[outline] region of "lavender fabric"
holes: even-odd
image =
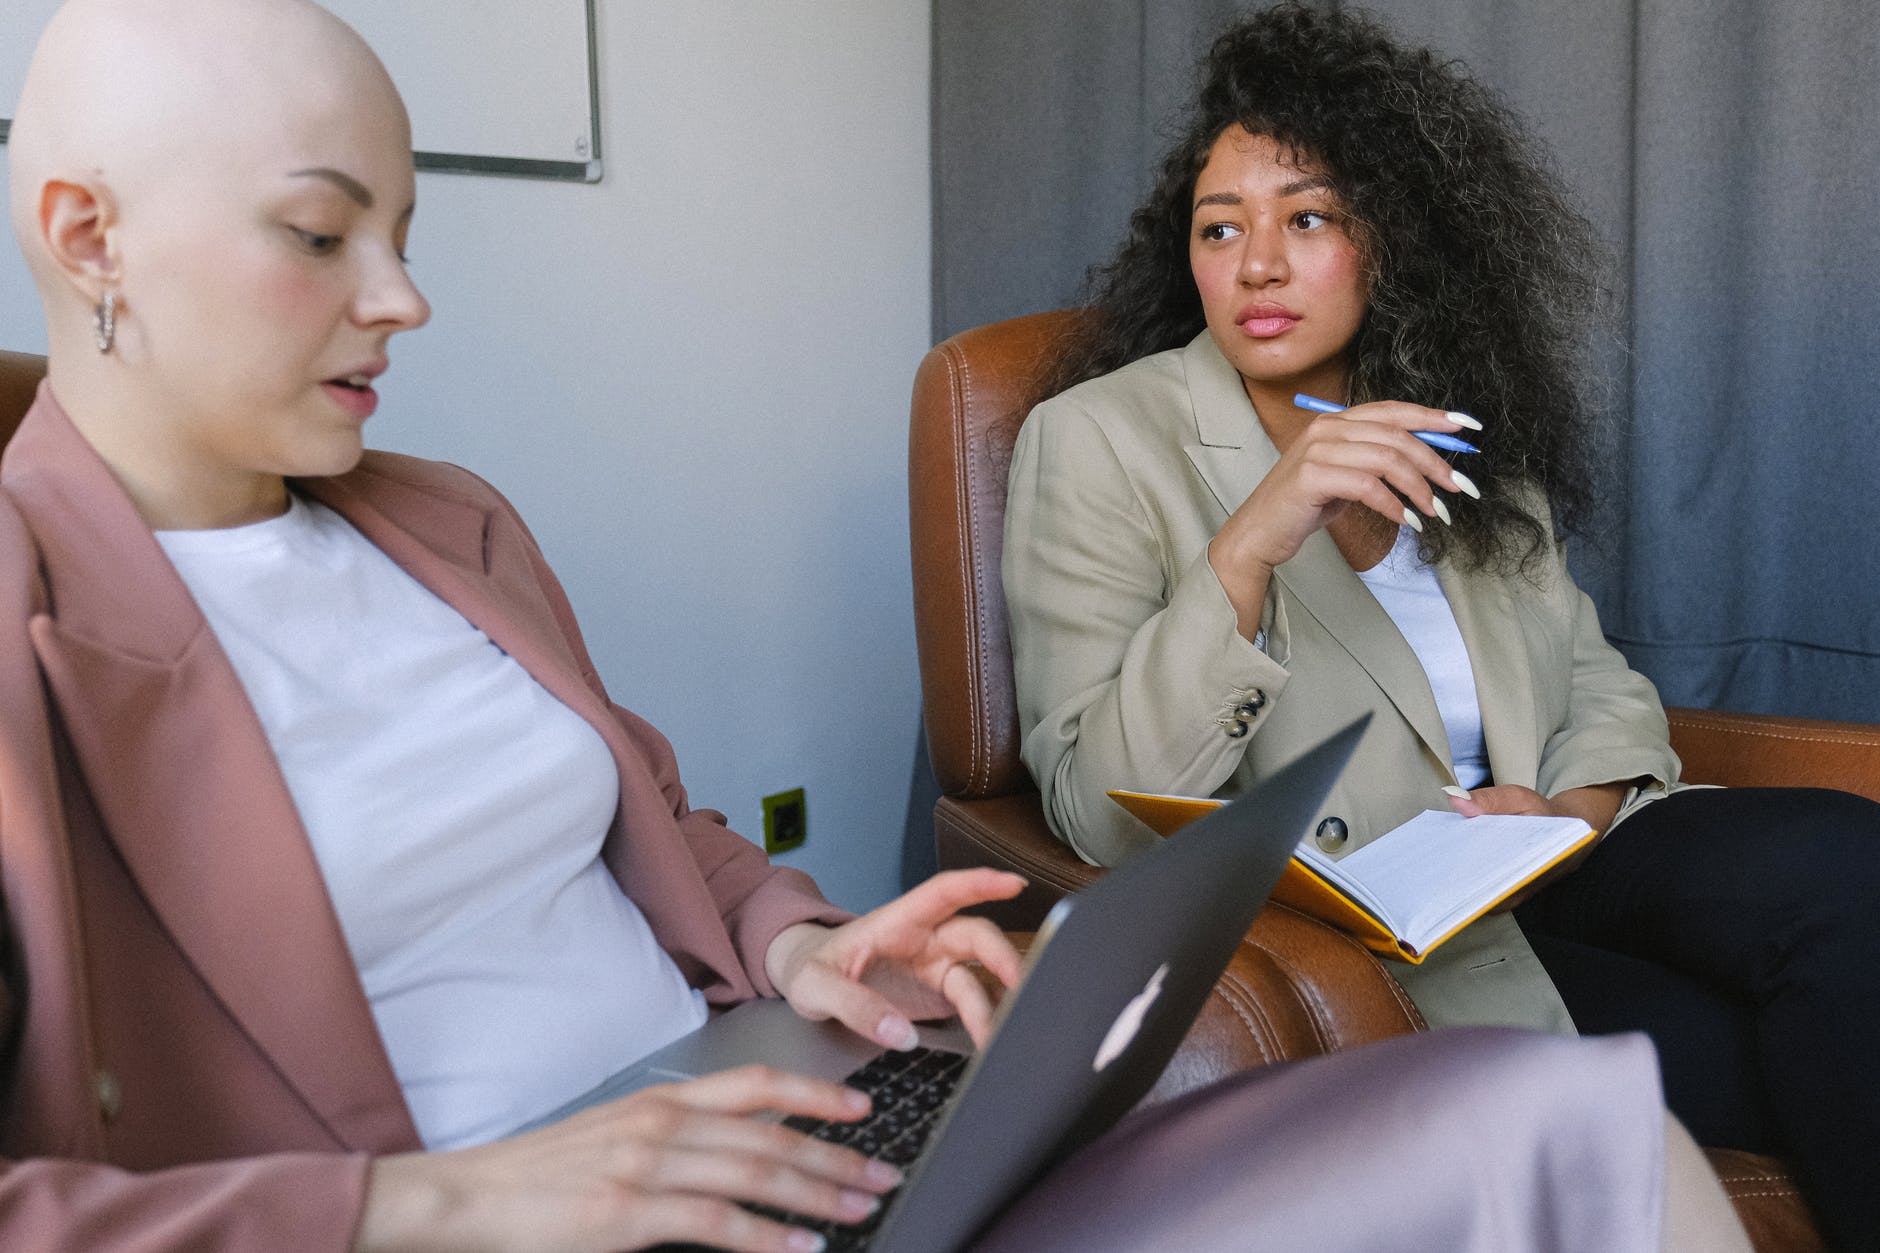
[[[1655,1053],[1642,1034],[1576,1039],[1496,1029],[1460,1029],[1409,1036],[1330,1056],[1253,1070],[1168,1104],[1139,1111],[1030,1189],[974,1247],[975,1253],[1138,1252],[1149,1249],[1236,1250],[1312,1249],[1317,1253],[1449,1250],[1453,1253],[1595,1253],[1657,1249],[1662,1237],[1664,1118]]]

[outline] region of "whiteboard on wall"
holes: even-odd
[[[418,167],[424,169],[595,182],[601,175],[593,0],[322,0],[326,7],[353,25],[377,51],[398,84],[411,114]],[[36,36],[58,6],[60,0],[6,0],[0,7],[0,141],[18,96]]]

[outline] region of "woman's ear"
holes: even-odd
[[[76,285],[90,303],[98,301],[106,289],[116,286],[122,277],[114,243],[117,216],[115,203],[108,189],[96,182],[50,179],[40,189],[37,219],[42,240],[50,260]]]

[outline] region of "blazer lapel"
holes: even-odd
[[[538,589],[518,585],[533,564],[523,559],[495,560],[497,547],[523,541],[519,524],[472,500],[414,486],[380,475],[367,492],[357,480],[367,470],[338,478],[297,482],[296,486],[338,513],[397,564],[476,626],[548,691],[607,735],[614,725],[587,660],[574,654]],[[500,581],[491,571],[500,569],[515,586]]]
[[[1275,570],[1275,578],[1296,603],[1367,672],[1444,767],[1454,773],[1448,739],[1425,672],[1407,642],[1327,534],[1322,529],[1309,537],[1295,556]],[[1204,330],[1184,351],[1183,359],[1199,441],[1184,447],[1189,459],[1226,514],[1237,508],[1278,461],[1279,453],[1265,433],[1237,374]]]
[[[1236,510],[1278,460],[1278,453],[1266,435],[1246,395],[1240,377],[1215,346],[1205,330],[1183,351],[1182,358],[1196,432],[1196,441],[1183,446],[1187,456],[1226,516]]]
[[[570,644],[573,624],[562,624],[530,573],[540,567],[520,521],[480,503],[379,475],[367,491],[360,486],[370,468],[336,479],[307,481],[299,486],[338,512],[405,570],[474,624],[553,695],[588,721],[608,744],[621,775],[621,803],[602,854],[645,917],[659,942],[696,984],[727,980],[741,968],[705,879],[673,824],[671,802],[643,752],[622,730],[589,659]]]
[[[44,391],[7,452],[6,484],[34,532],[46,573],[50,610],[30,622],[32,639],[60,718],[111,839],[151,907],[234,1020],[267,1054],[341,1146],[378,1151],[417,1147],[417,1137],[290,794],[240,682],[172,566],[107,469]]]
[[[1275,577],[1299,606],[1365,670],[1442,766],[1453,775],[1453,760],[1445,729],[1425,669],[1397,627],[1345,559],[1329,535],[1322,530],[1311,535],[1298,554],[1275,571]]]
[[[1443,564],[1437,571],[1468,653],[1475,682],[1492,777],[1498,780],[1531,780],[1537,778],[1541,744],[1536,734],[1537,712],[1532,686],[1520,678],[1532,674],[1533,666],[1510,593],[1499,579],[1458,572]]]

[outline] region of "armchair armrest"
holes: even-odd
[[[1156,1102],[1173,1098],[1254,1066],[1326,1054],[1425,1028],[1424,1020],[1401,987],[1370,952],[1345,935],[1281,904],[1268,904],[1242,942],[1184,1040],[1145,1102]]]
[[[1320,1055],[1423,1029],[1426,1024],[1412,1002],[1372,954],[1346,936],[1286,906],[1268,905],[1245,936],[1162,1076],[1144,1100],[1147,1104],[1170,1099],[1255,1066]],[[1028,930],[1008,933],[1020,951],[1028,950],[1036,935]]]
[[[1090,884],[1104,871],[1084,862],[1048,831],[1038,791],[1029,790],[1015,794],[968,799],[942,796],[935,808],[935,843],[938,866],[943,870],[987,866],[1022,874],[1031,884],[1014,900],[992,903],[977,910],[1009,931],[1034,931],[1059,898]]]
[[[0,349],[0,445],[4,445],[10,438],[35,398],[39,384],[46,374],[46,360],[43,356]]]
[[[1685,781],[1740,786],[1788,786],[1836,788],[1880,801],[1880,726],[1802,718],[1668,707],[1672,746],[1681,759]]]

